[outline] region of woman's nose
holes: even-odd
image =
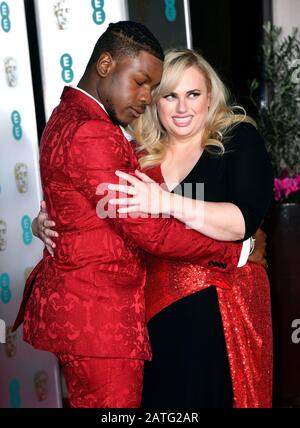
[[[177,103],[177,110],[179,113],[183,113],[187,110],[187,106],[186,99],[184,98],[178,98]]]

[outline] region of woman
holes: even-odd
[[[136,123],[132,131],[137,142],[141,166],[149,176],[137,172],[135,178],[118,171],[119,176],[129,182],[132,186],[110,185],[111,189],[128,193],[132,197],[109,201],[121,204],[120,212],[144,212],[155,214],[173,215],[191,227],[215,239],[222,240],[241,240],[254,234],[266,212],[272,193],[273,175],[264,146],[250,118],[245,115],[235,115],[233,109],[228,106],[225,88],[215,72],[203,58],[191,50],[170,50],[166,56],[162,81],[153,95],[153,104]],[[149,332],[153,350],[153,361],[145,366],[143,407],[269,407],[271,403],[271,329],[268,280],[264,270],[260,265],[250,263],[230,274],[214,274],[207,269],[187,263],[173,262],[149,256],[147,260],[147,273],[146,302]],[[204,204],[197,192],[197,183],[204,183]],[[175,193],[189,186],[190,192],[181,196]],[[165,190],[152,181],[166,184]]]
[[[150,182],[147,176],[137,173],[142,182],[126,174],[118,173],[121,178],[127,180],[134,187],[110,186],[114,190],[127,191],[133,197],[110,201],[129,205],[118,210],[122,212],[141,212],[171,214],[191,227],[215,239],[224,240],[237,240],[247,238],[255,232],[264,217],[271,198],[273,183],[272,169],[263,144],[251,120],[244,115],[234,115],[234,110],[227,105],[225,88],[215,72],[202,57],[188,50],[173,50],[166,55],[162,80],[153,97],[153,104],[134,126],[134,136],[141,152],[140,163],[143,168],[153,168],[147,173],[159,182],[165,182],[170,191],[183,190],[183,184],[192,183],[192,199],[196,198],[196,183],[204,183],[204,203],[173,194]],[[145,367],[143,406],[177,406],[230,407],[232,403],[232,386],[234,403],[238,407],[266,407],[271,405],[271,329],[268,280],[262,266],[250,264],[238,269],[231,275],[215,275],[186,263],[172,262],[148,257],[147,309],[150,320],[148,324],[154,360]],[[231,286],[230,290],[220,286],[207,288],[209,284],[221,284],[222,280]]]

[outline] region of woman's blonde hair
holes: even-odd
[[[234,126],[242,121],[251,123],[255,126],[254,120],[247,116],[245,110],[239,106],[233,106],[227,105],[229,94],[226,88],[214,70],[202,56],[196,52],[188,49],[172,49],[166,52],[164,63],[162,79],[159,85],[152,93],[153,98],[150,106],[147,106],[145,113],[132,123],[129,129],[137,143],[137,152],[141,154],[139,161],[142,168],[150,167],[161,163],[164,158],[168,142],[168,137],[167,133],[160,122],[157,111],[157,103],[159,99],[172,92],[178,83],[185,70],[193,66],[197,67],[204,77],[206,82],[208,93],[210,96],[210,105],[201,144],[205,149],[221,155],[225,150],[222,142],[226,133]]]

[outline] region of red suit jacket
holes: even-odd
[[[237,265],[241,249],[241,244],[217,242],[185,227],[182,223],[170,218],[99,218],[95,210],[100,199],[105,208],[106,195],[96,195],[96,189],[99,183],[119,182],[114,170],[120,170],[131,173],[139,167],[132,145],[124,136],[119,126],[113,124],[105,112],[95,100],[75,88],[65,87],[59,106],[55,109],[44,131],[41,144],[40,162],[43,190],[50,217],[55,221],[59,235],[54,258],[46,253],[27,280],[22,303],[14,328],[24,321],[24,340],[37,348],[55,352],[81,355],[149,359],[151,355],[146,326],[144,292],[146,270],[143,250],[166,258],[194,262],[217,271],[228,272]]]

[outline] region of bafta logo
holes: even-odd
[[[18,82],[17,64],[16,59],[10,56],[11,57],[6,57],[4,60],[4,66],[6,78],[8,86],[12,87],[16,87]]]
[[[17,187],[19,193],[26,193],[28,189],[28,169],[26,164],[22,163],[17,163],[15,166],[15,171],[14,169],[15,175],[15,179]]]
[[[69,16],[70,8],[66,0],[59,0],[61,1],[57,1],[54,5],[54,12],[56,19],[57,25],[60,30],[65,30],[68,28],[69,20]]]
[[[6,329],[6,342],[4,347],[5,349],[5,353],[8,358],[11,358],[15,356],[16,354],[17,348],[16,344],[17,338],[17,334],[16,332],[12,332],[12,326],[7,326]]]
[[[6,324],[4,320],[2,319],[0,319],[0,344],[5,344],[6,342]]]
[[[48,376],[46,371],[44,370],[40,370],[34,374],[34,386],[36,395],[39,401],[44,401],[47,397],[47,390]]]
[[[0,219],[0,251],[5,251],[7,246],[7,228],[6,223],[5,221]]]

